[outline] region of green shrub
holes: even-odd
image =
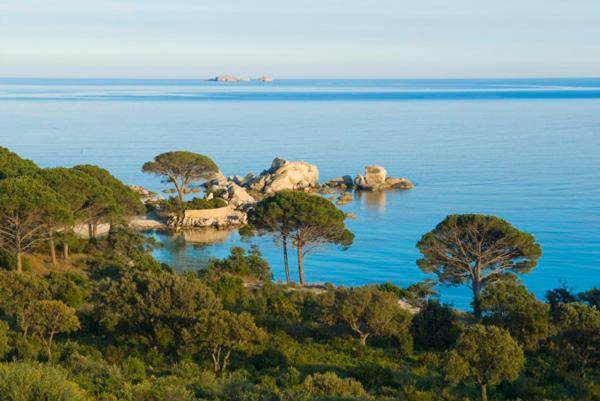
[[[0,364],[0,401],[85,401],[90,399],[80,387],[68,378],[66,372],[57,367],[35,363],[15,362]]]
[[[339,377],[335,372],[327,372],[323,373],[316,373],[307,377],[302,384],[302,391],[306,394],[313,397],[363,397],[367,395],[361,383],[351,378],[346,379]]]

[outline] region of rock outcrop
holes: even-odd
[[[234,182],[229,182],[226,187],[226,193],[227,195],[225,199],[227,200],[229,204],[235,207],[241,207],[250,204],[256,203],[256,200],[242,187]]]
[[[171,227],[186,228],[215,228],[219,229],[243,225],[247,223],[247,216],[244,212],[237,210],[231,206],[220,208],[196,210],[186,210],[182,217],[175,214],[168,217],[167,225]]]
[[[268,194],[288,190],[304,190],[318,187],[319,171],[316,165],[305,162],[292,162],[279,158],[275,158],[270,168],[264,171],[257,177],[246,177],[245,181],[240,183],[250,189],[264,194]]]
[[[387,177],[387,170],[381,166],[365,166],[365,174],[357,176],[354,180],[355,187],[360,190],[365,190],[374,191],[392,189],[409,189],[414,187],[411,181],[405,178],[401,178]]]
[[[268,83],[273,82],[273,78],[270,76],[265,75],[258,78],[257,81],[262,82],[266,82]]]
[[[208,80],[208,81],[221,82],[239,82],[248,81],[248,79],[243,79],[235,76],[223,74],[218,76],[217,76]]]

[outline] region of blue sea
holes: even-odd
[[[317,164],[323,179],[360,174],[367,164],[383,164],[391,175],[410,178],[416,185],[413,190],[355,195],[355,201],[341,208],[357,216],[347,224],[356,236],[354,245],[345,252],[330,246],[306,257],[306,274],[308,281],[352,285],[390,281],[405,286],[426,278],[414,264],[420,255],[414,244],[449,213],[487,213],[505,218],[518,228],[532,233],[543,247],[543,256],[534,271],[521,279],[541,298],[547,290],[564,284],[578,292],[600,284],[600,79],[394,80],[280,80],[273,83],[218,83],[199,80],[53,79],[0,79],[0,144],[44,166],[73,165],[87,162],[104,166],[124,181],[159,191],[166,187],[157,178],[141,173],[141,165],[160,152],[184,149],[210,155],[227,175],[244,175],[248,172],[261,173],[275,156]],[[277,280],[283,279],[281,249],[267,236],[243,243],[235,232],[188,239],[194,243],[154,233],[166,245],[154,253],[158,259],[180,270],[201,268],[210,257],[224,257],[232,246],[256,243],[271,264]],[[468,306],[470,296],[468,288],[440,288],[443,300],[462,308]]]

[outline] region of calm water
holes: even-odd
[[[148,80],[0,80],[0,143],[44,166],[92,163],[104,166],[126,182],[159,190],[164,187],[156,178],[140,173],[141,164],[162,151],[184,149],[211,155],[227,176],[263,171],[275,156],[317,163],[323,179],[361,172],[365,164],[383,164],[391,175],[408,177],[417,184],[412,191],[364,195],[342,209],[358,215],[347,223],[356,235],[355,243],[347,252],[329,248],[306,258],[308,281],[353,284],[389,281],[405,286],[425,277],[414,264],[419,255],[414,243],[449,213],[474,212],[496,214],[511,221],[517,228],[534,233],[545,251],[537,268],[523,279],[537,295],[564,283],[579,291],[600,284],[600,79],[560,80],[279,81],[273,84],[221,84],[198,81]],[[216,244],[191,244],[157,235],[167,243],[155,256],[181,269],[202,267],[210,256],[225,256],[231,246],[241,243],[234,233],[221,236]],[[277,279],[283,279],[280,251],[269,238],[254,239],[271,263]],[[445,300],[464,307],[468,302],[468,289],[441,289]]]

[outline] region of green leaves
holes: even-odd
[[[536,264],[541,255],[541,248],[532,235],[518,230],[506,221],[497,217],[473,214],[450,215],[433,230],[423,236],[417,245],[423,256],[417,263],[423,272],[437,274],[439,281],[452,285],[466,284],[473,289],[476,315],[479,315],[476,302],[480,292],[487,285],[508,279],[516,273],[528,273]]]
[[[504,381],[515,381],[524,365],[524,358],[523,351],[507,331],[497,327],[475,324],[466,328],[459,338],[454,351],[450,355],[446,367],[447,375],[455,382],[461,378],[470,379],[480,385],[494,385]]]
[[[34,175],[39,168],[35,163],[29,160],[23,159],[15,153],[12,152],[6,148],[0,146],[0,179],[20,176],[25,175]]]

